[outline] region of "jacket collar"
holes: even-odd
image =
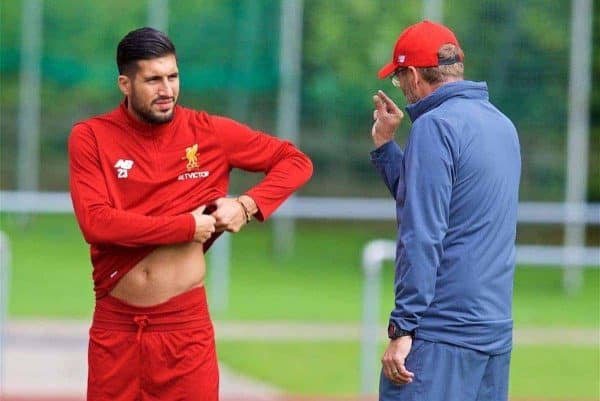
[[[167,132],[171,129],[175,127],[178,117],[181,113],[179,104],[175,106],[173,118],[171,121],[161,124],[153,124],[141,121],[133,117],[128,110],[127,99],[126,97],[119,106],[119,110],[129,125],[142,135],[155,137],[160,136]]]
[[[476,82],[463,80],[442,85],[429,95],[412,104],[410,104],[405,108],[412,122],[422,115],[438,106],[447,100],[453,97],[460,97],[470,99],[488,100],[488,93],[487,84],[484,82]]]

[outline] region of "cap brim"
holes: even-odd
[[[378,74],[378,78],[381,79],[385,79],[391,75],[396,69],[397,67],[395,63],[391,62],[379,70]]]

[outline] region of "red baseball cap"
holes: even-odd
[[[446,44],[452,44],[460,48],[458,41],[453,32],[448,28],[443,25],[425,20],[407,28],[401,33],[396,42],[391,62],[384,66],[378,73],[378,76],[381,80],[386,78],[400,67],[405,67],[409,66],[418,67],[432,67],[440,65],[438,58],[438,51],[440,47]],[[449,62],[445,62],[441,64],[453,64],[461,60],[456,59]]]

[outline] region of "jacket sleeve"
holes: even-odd
[[[258,172],[263,172],[267,175],[256,185],[246,192],[256,203],[259,210],[256,216],[258,220],[263,221],[269,217],[283,202],[310,179],[313,169],[311,160],[290,142],[284,141],[224,117],[212,116],[211,120],[216,133],[220,140],[230,167],[239,168],[247,171]]]
[[[405,153],[405,177],[406,193],[401,213],[396,262],[395,307],[391,314],[391,319],[404,330],[417,330],[422,313],[428,308],[434,296],[437,272],[443,255],[443,243],[448,227],[450,202],[454,177],[454,167],[451,149],[448,137],[449,128],[443,122],[422,117],[422,121],[417,120],[413,127]]]
[[[401,148],[396,142],[392,140],[379,147],[371,152],[371,161],[382,178],[394,198],[397,199],[398,185],[402,175],[401,176],[403,157],[403,153]]]
[[[78,124],[73,127],[68,144],[70,179],[70,191],[76,217],[86,242],[98,245],[107,244],[131,247],[150,245],[160,245],[191,241],[195,231],[195,221],[191,213],[174,216],[146,216],[117,209],[112,206],[100,162],[95,138],[91,128],[84,124]]]

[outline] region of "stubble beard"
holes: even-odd
[[[407,88],[403,88],[403,92],[406,99],[409,104],[411,104],[415,103],[420,100],[418,96],[417,95],[415,90],[409,86],[407,84]]]
[[[131,107],[137,116],[147,123],[152,124],[162,124],[170,122],[174,116],[174,108],[177,99],[173,97],[173,107],[168,114],[157,112],[151,109],[153,103],[157,100],[164,100],[164,98],[160,99],[156,99],[151,102],[149,106],[145,106],[143,103],[139,102],[136,96],[132,93],[129,100],[131,103]]]

